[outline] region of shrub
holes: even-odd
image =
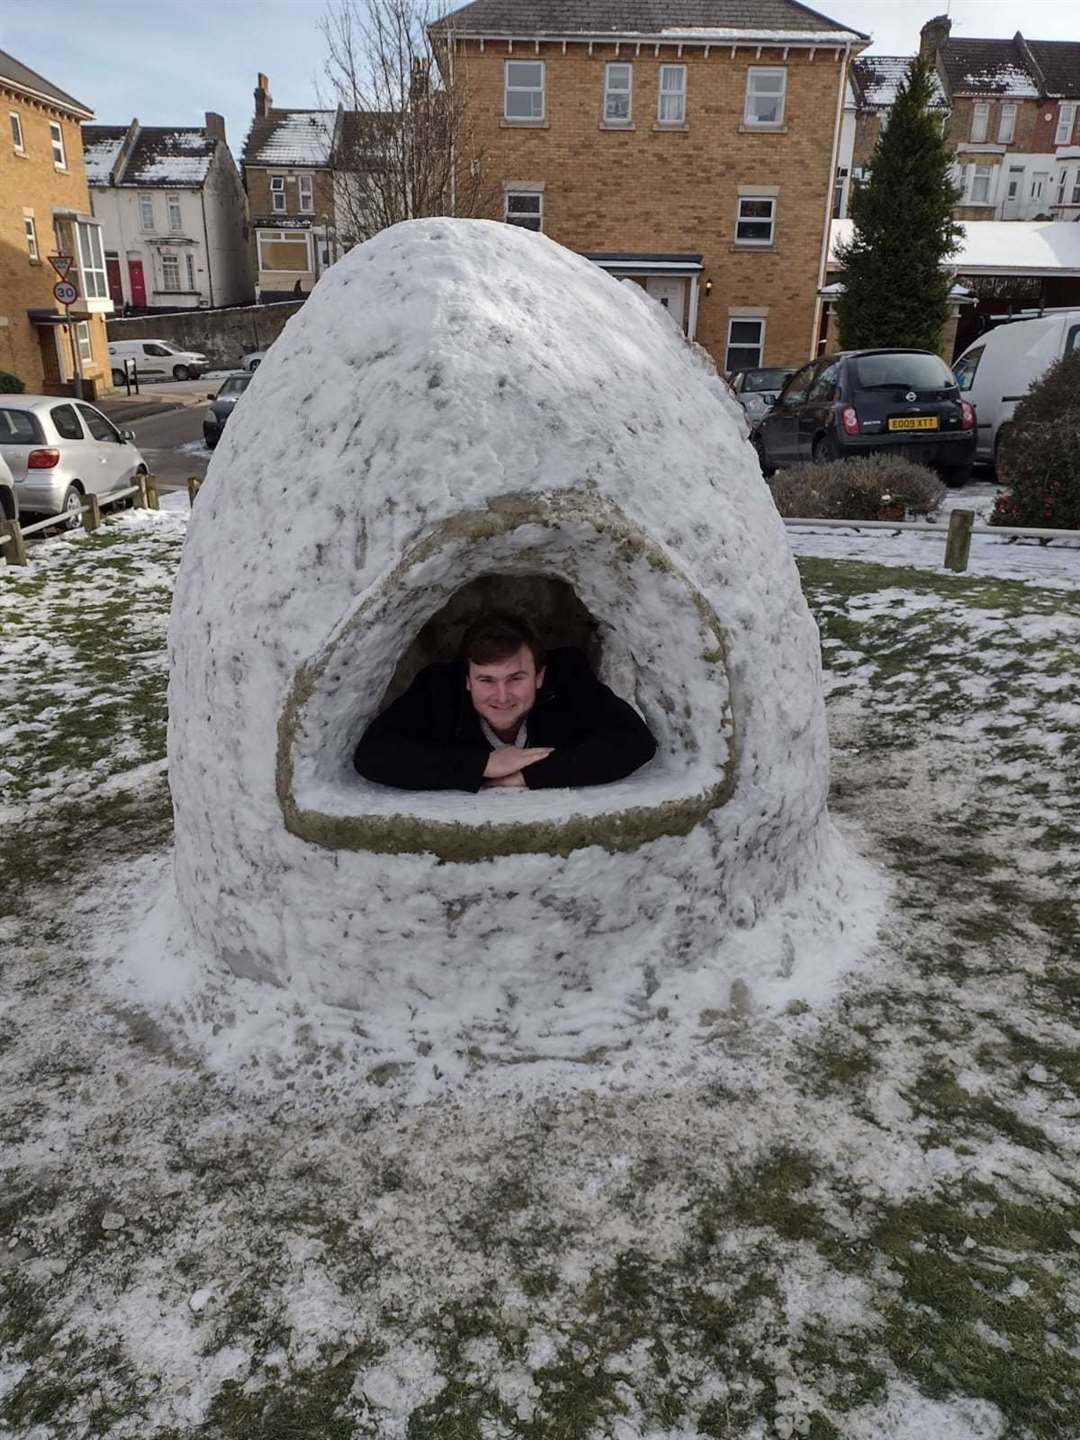
[[[1002,437],[998,459],[999,479],[1009,487],[1009,493],[999,496],[990,523],[1080,530],[1080,350],[1054,364],[1018,405],[1012,423]]]
[[[6,393],[15,394],[24,393],[25,389],[24,383],[15,375],[11,373],[0,371],[0,393]]]
[[[781,515],[787,518],[818,518],[864,520],[878,519],[884,506],[899,505],[916,514],[930,514],[937,510],[946,492],[945,487],[933,472],[896,455],[879,453],[853,459],[798,466],[778,473],[771,482],[773,498]]]

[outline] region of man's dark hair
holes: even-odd
[[[462,658],[475,664],[486,664],[506,660],[524,646],[531,651],[537,671],[543,668],[545,661],[544,648],[536,632],[527,621],[507,613],[495,613],[481,616],[468,627],[463,637],[461,651]]]

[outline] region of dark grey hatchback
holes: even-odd
[[[970,476],[976,441],[975,411],[961,396],[953,372],[936,353],[918,350],[884,350],[842,352],[821,358],[797,371],[787,382],[776,403],[755,428],[752,437],[765,473],[786,465],[832,460],[885,450],[937,470],[947,484],[962,485]]]
[[[253,378],[251,372],[238,372],[228,376],[215,394],[206,396],[211,403],[203,418],[204,440],[208,448],[214,449],[225,425],[236,403]]]

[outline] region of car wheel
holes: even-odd
[[[126,378],[124,372],[119,370],[112,370],[112,382],[115,387],[120,387],[125,385]]]
[[[775,473],[774,467],[770,467],[767,461],[765,446],[763,441],[760,435],[755,435],[752,439],[752,444],[758,458],[763,477],[768,478]]]
[[[73,485],[66,490],[61,507],[61,513],[64,517],[63,528],[70,530],[78,528],[82,525],[82,514],[83,494]]]
[[[972,467],[970,463],[965,465],[940,467],[939,474],[942,481],[950,488],[959,488],[963,486],[971,479]]]
[[[173,369],[173,378],[178,381],[185,381],[192,377],[188,366],[184,365],[176,365]]]
[[[825,464],[834,462],[842,458],[840,449],[834,437],[827,435],[822,435],[815,440],[812,451],[812,459],[814,464]]]

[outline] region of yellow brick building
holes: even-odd
[[[93,218],[83,159],[80,123],[93,118],[93,111],[14,58],[0,50],[0,288],[0,370],[16,374],[30,393],[73,394],[80,369],[89,399],[111,388],[104,317],[112,312],[100,228]],[[78,299],[70,308],[69,324],[52,291],[59,278],[47,257],[59,253],[73,256],[70,278],[78,288]]]

